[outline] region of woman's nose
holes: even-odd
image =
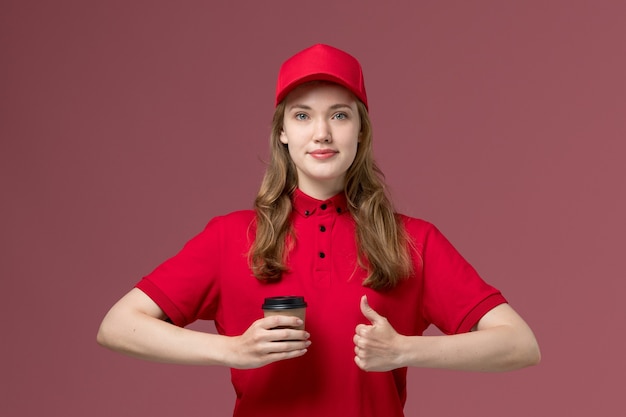
[[[321,120],[316,123],[315,128],[314,137],[313,139],[317,142],[322,142],[327,143],[332,141],[332,137],[329,125],[325,120]]]

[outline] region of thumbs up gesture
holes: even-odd
[[[355,363],[362,369],[366,371],[386,371],[398,368],[404,366],[401,361],[401,347],[404,337],[396,332],[394,328],[390,325],[387,319],[379,314],[368,304],[367,298],[365,295],[361,298],[360,307],[362,313],[371,323],[370,325],[362,324],[357,325],[353,339],[355,346]]]

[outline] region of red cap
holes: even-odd
[[[367,100],[362,69],[357,59],[342,50],[323,44],[317,44],[299,52],[284,62],[280,69],[276,91],[276,105],[282,101],[289,93],[298,86],[308,81],[323,80],[336,83],[348,89],[367,106]]]

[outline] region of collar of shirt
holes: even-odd
[[[344,191],[326,200],[318,200],[306,194],[299,189],[296,189],[292,196],[293,210],[303,217],[309,217],[316,213],[325,213],[332,209],[340,215],[348,212],[347,207],[347,201]]]

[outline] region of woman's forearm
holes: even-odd
[[[132,356],[155,361],[181,364],[202,365],[220,365],[243,369],[260,367],[272,362],[294,358],[306,354],[310,342],[308,332],[298,329],[302,322],[299,317],[278,315],[258,319],[240,336],[226,336],[195,331],[175,326],[165,321],[165,314],[148,296],[138,289],[133,289],[115,304],[104,318],[97,335],[97,341],[103,346]]]
[[[369,371],[385,371],[401,367],[419,367],[474,371],[503,371],[516,369],[537,364],[541,358],[537,342],[531,330],[521,317],[506,303],[492,309],[481,318],[472,332],[445,336],[407,336],[397,333],[386,318],[374,311],[363,296],[361,303],[361,309],[365,317],[370,320],[371,325],[360,324],[356,327],[354,339],[355,351],[355,362],[362,369]]]
[[[178,327],[151,315],[144,311],[132,308],[123,301],[115,305],[105,317],[98,332],[97,339],[98,343],[107,348],[133,356],[160,362],[199,365],[227,365],[225,351],[228,338],[224,336],[190,330]]]
[[[468,333],[447,336],[428,336],[402,337],[399,360],[402,366],[410,366],[459,370],[493,372],[513,370],[537,364],[540,359],[539,349],[532,333],[528,334],[523,330],[507,325],[503,325]]]

